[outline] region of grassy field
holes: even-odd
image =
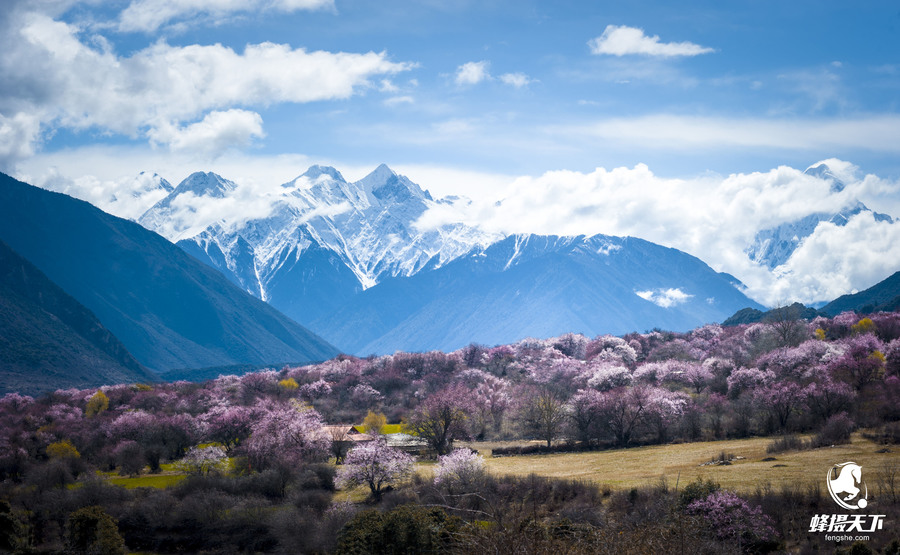
[[[662,476],[672,488],[678,482],[683,485],[700,477],[717,481],[726,488],[747,493],[768,486],[779,489],[784,485],[821,485],[824,489],[826,473],[835,464],[852,460],[862,466],[868,479],[870,488],[874,487],[877,471],[887,463],[900,464],[900,447],[885,453],[877,453],[885,447],[874,443],[855,433],[850,444],[830,447],[768,455],[765,449],[774,439],[761,438],[640,447],[596,452],[502,457],[490,457],[490,449],[501,444],[493,443],[473,443],[467,445],[480,451],[485,457],[486,468],[494,474],[527,475],[533,473],[548,477],[587,480],[619,489],[658,484]],[[743,458],[722,466],[700,466],[723,453]],[[776,460],[762,461],[773,456]]]
[[[900,465],[900,448],[885,450],[884,446],[876,444],[854,433],[851,444],[768,455],[765,450],[774,438],[761,438],[651,446],[582,453],[491,457],[491,448],[521,444],[521,442],[475,442],[458,444],[478,450],[484,456],[487,469],[494,474],[527,476],[532,473],[548,477],[591,481],[616,490],[658,484],[663,477],[670,487],[686,484],[699,478],[712,479],[728,489],[749,493],[770,486],[777,490],[786,484],[803,486],[812,485],[824,486],[826,473],[835,464],[852,460],[863,467],[870,488],[875,487],[878,471],[887,464]],[[165,488],[175,485],[186,477],[175,464],[163,464],[161,473],[127,477],[119,476],[116,472],[98,473],[110,483],[128,488],[144,487]],[[339,500],[361,501],[367,497],[369,489],[361,487],[336,494]],[[415,469],[421,476],[433,475],[435,461],[421,461]],[[703,464],[724,454],[738,458],[729,465],[716,466]]]
[[[148,487],[160,489],[166,488],[174,485],[185,479],[187,475],[181,474],[158,474],[156,475],[146,475],[131,477],[117,477],[109,478],[108,482],[113,485],[117,485],[129,489],[144,487]]]

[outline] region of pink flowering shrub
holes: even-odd
[[[586,386],[601,391],[606,391],[631,384],[633,378],[631,372],[624,366],[619,363],[603,360],[598,357],[591,361],[591,362],[584,372],[587,377]]]
[[[456,449],[449,454],[439,457],[434,476],[434,482],[436,486],[442,486],[449,489],[466,490],[477,488],[480,481],[485,476],[484,460],[481,455],[469,449]]]
[[[338,487],[343,488],[367,485],[370,489],[372,495],[376,500],[380,498],[386,487],[394,485],[411,474],[414,468],[415,459],[401,450],[388,446],[382,437],[351,449],[347,455],[342,466],[338,469],[335,482]]]
[[[624,365],[632,365],[636,363],[637,359],[637,351],[634,346],[624,339],[609,335],[603,335],[596,338],[587,344],[586,353],[586,358],[591,361],[596,360],[621,364]],[[636,344],[640,349],[640,343]]]
[[[224,449],[215,445],[203,447],[192,447],[178,465],[182,470],[190,474],[206,475],[212,473],[222,473],[226,471],[228,466],[228,459]]]
[[[740,396],[741,393],[761,386],[771,384],[775,379],[774,373],[770,371],[764,371],[757,368],[740,368],[733,371],[727,380],[728,394],[730,398],[734,399]]]
[[[701,499],[691,502],[686,509],[688,514],[702,516],[717,539],[730,544],[742,546],[746,549],[756,546],[770,545],[778,540],[772,519],[762,512],[762,507],[752,506],[745,500],[734,493],[726,490],[718,490]]]
[[[245,442],[244,447],[251,463],[256,468],[264,468],[279,464],[294,465],[304,462],[325,460],[330,452],[330,439],[323,430],[324,423],[319,413],[312,408],[295,403],[265,405],[258,407],[258,419],[251,425],[251,435]]]

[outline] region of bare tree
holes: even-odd
[[[804,308],[802,304],[794,302],[793,304],[780,306],[768,312],[765,318],[771,329],[778,347],[795,347],[801,343],[806,339],[808,334],[806,322],[802,319]]]
[[[558,438],[567,417],[565,402],[550,390],[546,388],[534,390],[528,394],[523,403],[521,415],[525,427],[547,442],[548,448],[552,445],[552,441]]]

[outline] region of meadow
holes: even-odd
[[[495,447],[508,445],[509,442],[472,442],[464,445],[477,450],[485,457],[485,466],[490,472],[502,475],[526,476],[532,473],[549,478],[586,480],[616,490],[655,485],[664,479],[670,488],[700,479],[716,481],[724,488],[747,494],[766,488],[780,489],[786,485],[822,486],[823,495],[826,474],[833,464],[853,461],[870,471],[872,476],[886,466],[900,466],[900,451],[877,444],[858,433],[853,434],[849,444],[771,454],[766,453],[774,438],[767,437],[648,446],[580,453],[491,457],[489,452]],[[721,458],[724,453],[725,458],[738,457],[727,464],[704,464]]]

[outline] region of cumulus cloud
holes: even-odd
[[[265,43],[247,45],[241,53],[220,44],[173,46],[161,41],[127,56],[118,56],[103,39],[81,38],[82,29],[36,12],[14,12],[0,25],[0,46],[5,54],[0,59],[0,118],[0,161],[28,155],[40,138],[39,127],[96,128],[133,137],[145,136],[172,146],[217,152],[226,142],[235,145],[262,135],[261,124],[250,112],[233,108],[276,103],[300,103],[347,98],[366,88],[376,86],[370,81],[411,69],[412,64],[391,62],[385,53],[356,53],[309,51],[283,44]],[[203,136],[213,141],[210,147],[198,147]]]
[[[478,62],[468,62],[458,67],[455,76],[455,81],[457,85],[462,86],[474,85],[491,78],[488,70],[489,66],[489,61],[480,61]]]
[[[491,62],[484,60],[476,62],[468,62],[459,66],[456,71],[454,79],[457,86],[470,86],[478,84],[485,81],[490,81],[494,79],[489,70]],[[501,74],[498,78],[502,83],[517,88],[521,88],[526,86],[532,82],[528,75],[520,72]]]
[[[874,284],[897,271],[900,258],[900,223],[876,220],[871,212],[863,212],[851,218],[845,226],[838,226],[829,222],[820,223],[812,235],[805,239],[785,264],[775,269],[776,283],[772,296],[777,297],[779,293],[785,298],[795,296],[805,299],[829,300],[846,293],[851,293]]]
[[[0,113],[0,170],[9,172],[17,160],[33,155],[33,145],[39,137],[40,125],[39,119],[33,115],[19,112],[9,118]]]
[[[172,151],[184,151],[204,154],[208,157],[217,157],[230,148],[248,145],[254,137],[259,138],[264,136],[261,116],[254,112],[236,109],[224,111],[215,111],[208,114],[200,121],[184,127],[173,125],[165,125],[150,131],[148,135],[152,142],[167,145]]]
[[[713,48],[704,47],[690,42],[676,42],[662,43],[657,35],[649,36],[645,35],[643,29],[625,26],[608,25],[601,36],[591,39],[588,43],[592,53],[596,55],[612,55],[616,56],[639,55],[658,57],[689,57],[714,52]]]
[[[861,177],[852,165],[832,160],[833,166],[847,186],[841,191],[832,191],[830,181],[803,174],[803,170],[783,166],[769,171],[725,176],[708,175],[690,179],[673,179],[656,176],[646,165],[611,169],[598,168],[592,172],[554,171],[535,177],[521,177],[513,181],[500,196],[438,207],[421,217],[422,228],[460,220],[496,233],[534,233],[563,235],[602,234],[639,237],[696,255],[719,271],[729,272],[743,281],[751,298],[770,305],[789,298],[807,302],[827,301],[854,288],[865,288],[888,275],[887,267],[899,259],[894,235],[900,231],[900,224],[873,223],[865,218],[843,228],[821,224],[786,264],[774,273],[748,258],[746,251],[758,231],[790,223],[814,213],[832,214],[856,204],[857,199],[900,194],[900,183],[887,182],[874,176]],[[667,299],[662,293],[651,291],[653,298]],[[859,257],[883,260],[878,265]],[[849,270],[854,263],[861,267]]]
[[[518,88],[526,87],[531,81],[527,75],[523,73],[518,72],[516,73],[508,73],[500,75],[499,78],[503,83]]]
[[[304,10],[334,9],[334,0],[134,0],[122,12],[119,17],[118,27],[120,31],[152,32],[174,20],[191,19],[204,16],[215,19],[242,12],[275,11],[285,13]]]

